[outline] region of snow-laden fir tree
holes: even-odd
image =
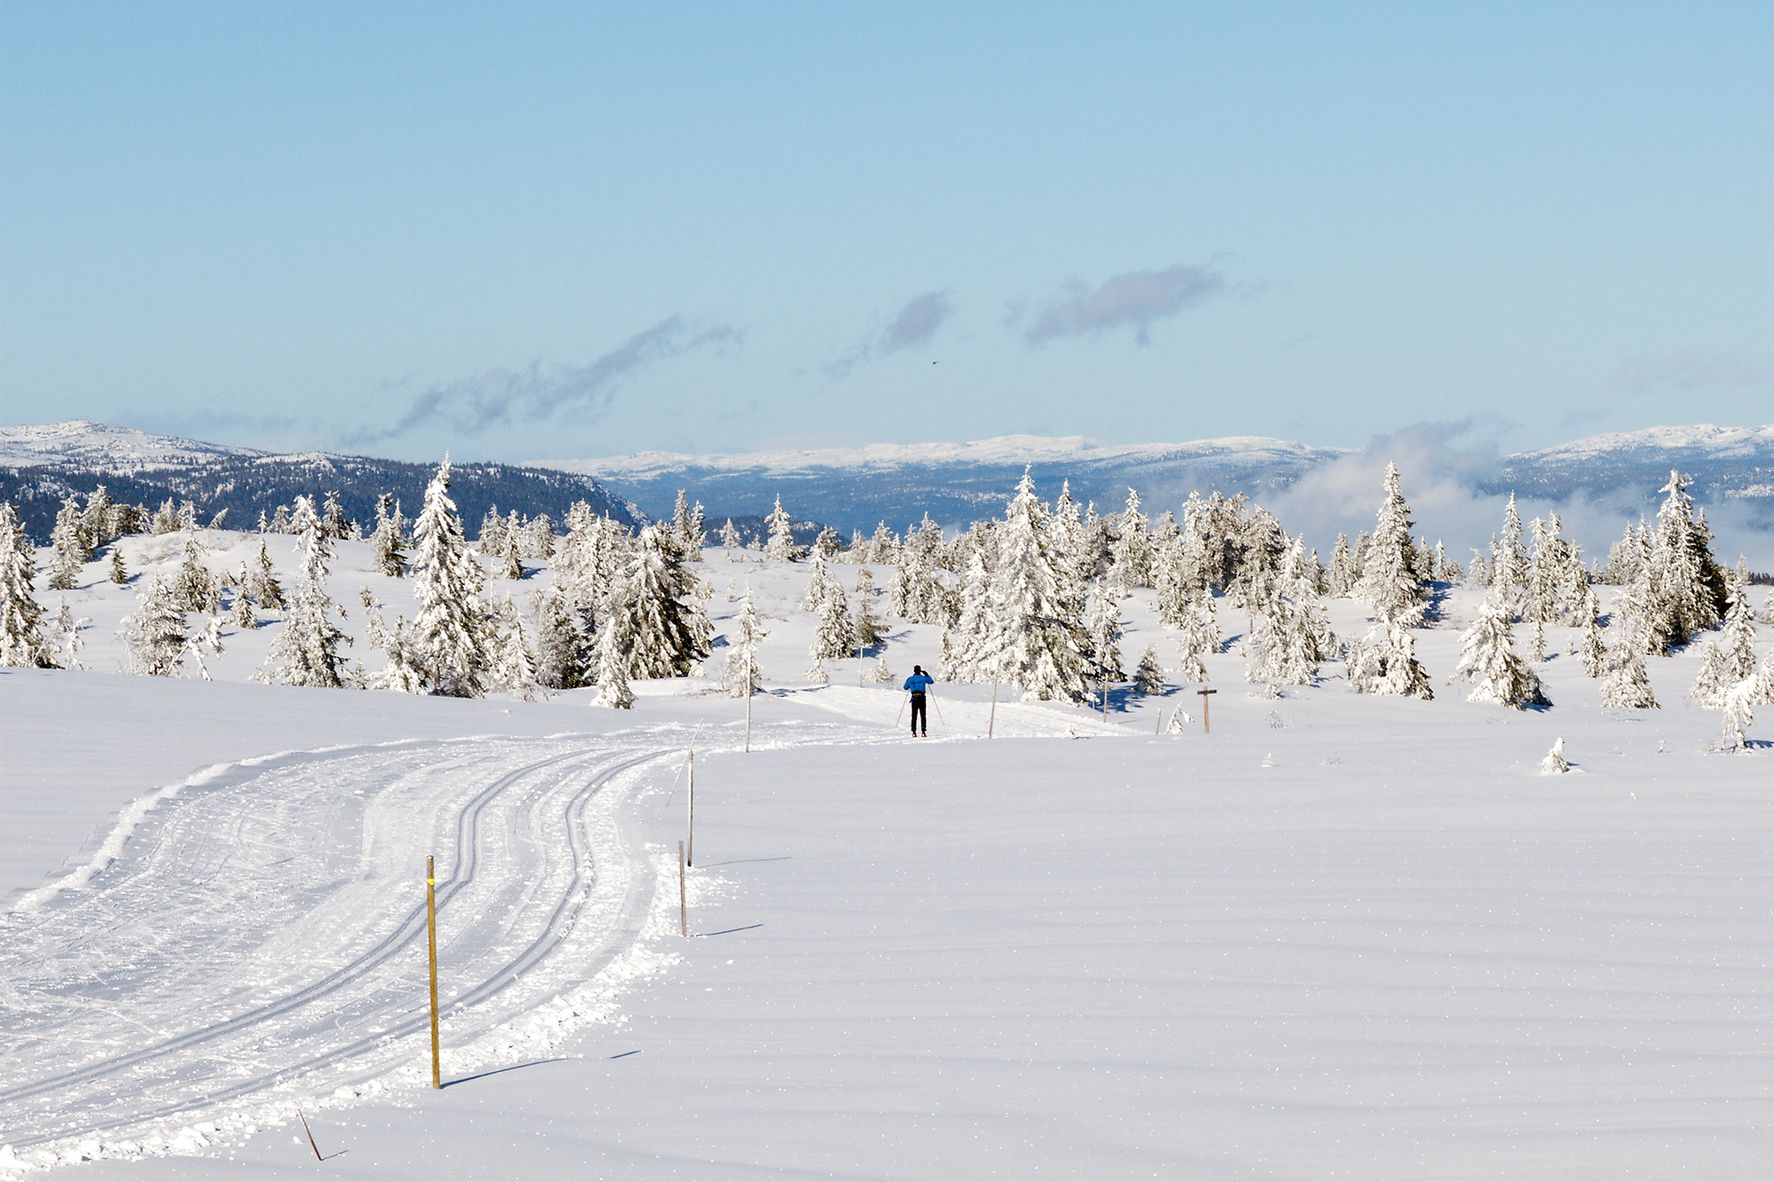
[[[713,632],[702,609],[694,577],[684,567],[676,542],[651,524],[642,530],[630,569],[622,579],[620,590],[609,598],[605,616],[623,616],[624,642],[629,648],[628,676],[646,678],[687,676],[709,652]]]
[[[795,542],[792,530],[792,518],[784,508],[779,494],[775,499],[773,511],[767,516],[768,538],[765,548],[765,556],[772,560],[789,562],[798,561],[802,556],[802,552]]]
[[[749,590],[742,600],[736,617],[723,672],[723,686],[731,697],[742,698],[750,696],[757,690],[761,675],[757,657],[759,646],[767,634],[762,627]]]
[[[842,553],[843,545],[840,535],[828,525],[820,530],[811,549],[829,559],[835,559]]]
[[[1110,547],[1110,585],[1114,592],[1124,597],[1132,588],[1150,586],[1153,580],[1152,567],[1152,543],[1149,531],[1149,520],[1142,510],[1138,491],[1130,487],[1124,507],[1114,526],[1114,537]]]
[[[876,591],[871,570],[864,568],[859,570],[855,589],[856,603],[852,626],[854,641],[859,652],[873,650],[885,642],[885,634],[875,610]]]
[[[551,690],[568,690],[590,684],[595,659],[594,640],[585,634],[559,586],[554,584],[537,595],[533,602],[537,625],[536,645],[537,657],[537,678],[540,685]]]
[[[1506,610],[1515,613],[1525,586],[1527,574],[1527,557],[1522,545],[1522,522],[1513,491],[1506,503],[1504,525],[1501,535],[1493,540],[1491,562],[1492,590],[1501,600]]]
[[[1402,493],[1398,468],[1388,462],[1384,483],[1384,495],[1377,514],[1376,528],[1369,545],[1360,582],[1360,593],[1382,623],[1397,622],[1408,628],[1421,623],[1428,594],[1428,581],[1419,565],[1417,548],[1411,532],[1413,523],[1410,509]]]
[[[34,597],[35,553],[18,522],[15,510],[10,503],[0,502],[0,666],[20,668],[53,668],[54,661],[42,633],[43,610]]]
[[[896,677],[888,664],[885,650],[878,655],[876,662],[869,672],[869,679],[876,684],[891,685],[896,681]]]
[[[1407,628],[1396,620],[1374,626],[1364,640],[1350,645],[1346,660],[1347,679],[1356,692],[1387,696],[1401,696],[1429,700],[1434,698],[1429,676],[1416,658],[1413,638]]]
[[[84,642],[79,634],[91,624],[90,618],[76,616],[65,599],[60,601],[55,627],[58,638],[56,646],[58,664],[62,669],[81,670],[86,668],[79,655],[84,650]]]
[[[1176,671],[1179,681],[1186,683],[1206,683],[1209,679],[1209,674],[1203,660],[1204,655],[1220,652],[1221,639],[1212,596],[1204,590],[1195,594],[1181,625],[1178,640],[1180,659]]]
[[[1140,695],[1147,696],[1162,694],[1165,687],[1164,671],[1157,655],[1155,645],[1148,643],[1143,650],[1133,675],[1134,688]]]
[[[391,494],[384,493],[378,499],[376,507],[376,525],[370,541],[373,568],[385,576],[403,579],[407,573],[404,526],[399,509]]]
[[[183,611],[213,613],[219,611],[219,591],[216,580],[203,561],[207,550],[194,532],[189,532],[185,537],[182,562],[172,581],[172,591],[175,601]]]
[[[326,589],[333,546],[313,508],[309,497],[297,497],[295,518],[306,522],[301,541],[301,561],[292,598],[281,629],[270,646],[263,667],[253,675],[255,680],[280,685],[337,688],[344,687],[345,660],[339,648],[352,642],[334,622],[345,614]]]
[[[1602,634],[1599,600],[1593,589],[1587,589],[1586,601],[1582,613],[1582,630],[1574,646],[1574,653],[1580,658],[1586,677],[1600,678],[1606,670],[1607,660],[1607,650]]]
[[[1359,582],[1360,572],[1355,566],[1349,539],[1346,533],[1340,532],[1336,539],[1327,573],[1327,593],[1334,596],[1349,595]]]
[[[392,629],[383,629],[381,633],[381,647],[385,657],[384,667],[367,679],[368,688],[417,695],[425,695],[431,692],[423,671],[412,662],[411,631],[403,615],[398,617]]]
[[[1118,682],[1126,678],[1118,642],[1123,634],[1118,597],[1115,588],[1100,583],[1089,602],[1085,620],[1090,681],[1099,687],[1109,682]]]
[[[482,557],[496,559],[502,556],[505,548],[506,535],[505,520],[494,503],[488,507],[479,526],[475,548]]]
[[[693,508],[689,503],[684,489],[678,489],[675,499],[670,532],[672,540],[677,544],[682,560],[686,562],[700,562],[703,558],[703,549],[706,539],[704,513],[699,501]]]
[[[536,668],[520,614],[510,595],[506,595],[496,612],[496,633],[491,679],[493,688],[516,695],[522,701],[533,701],[541,690],[536,676]],[[507,545],[513,541],[508,533]]]
[[[841,659],[852,654],[857,645],[852,618],[843,590],[836,580],[828,578],[818,602],[813,609],[816,616],[816,625],[811,647],[814,657],[819,660]]]
[[[730,518],[726,518],[719,534],[722,547],[730,560],[736,560],[738,552],[743,548],[743,542],[739,531]]]
[[[97,547],[107,545],[123,532],[120,521],[119,507],[111,500],[105,485],[98,485],[88,495],[85,508],[82,513],[81,527],[87,549],[87,559],[91,558]]]
[[[45,587],[54,590],[70,590],[78,586],[82,566],[91,556],[91,549],[87,543],[83,518],[78,501],[72,494],[63,500],[52,531],[49,576]]]
[[[1688,490],[1692,480],[1672,470],[1669,481],[1660,489],[1665,495],[1651,539],[1642,580],[1647,586],[1646,638],[1649,652],[1663,654],[1690,641],[1696,633],[1717,626],[1725,605],[1725,575],[1710,553],[1710,533],[1702,518],[1696,517]]]
[[[1075,607],[1066,591],[1066,575],[1061,571],[1067,557],[1055,553],[1049,532],[1046,509],[1035,495],[1031,478],[1026,470],[1009,505],[1000,535],[999,569],[995,572],[1002,630],[1005,638],[1002,655],[1005,680],[1020,687],[1025,700],[1081,700],[1087,692],[1085,663],[1081,643],[1081,598]]]
[[[420,514],[415,523],[412,580],[418,610],[411,633],[412,657],[434,694],[457,697],[481,697],[489,667],[492,627],[481,594],[485,574],[467,544],[454,501],[449,495],[450,467],[447,457],[427,486]]]
[[[235,577],[231,608],[231,621],[239,631],[254,631],[258,626],[258,620],[252,597],[248,592],[249,580],[248,568],[243,561]]]
[[[154,676],[170,676],[179,670],[189,650],[190,638],[184,613],[177,605],[170,586],[163,577],[155,575],[138,590],[136,610],[121,620],[121,630],[129,657],[130,673]]]
[[[523,526],[522,537],[522,551],[524,555],[540,562],[547,562],[555,555],[556,537],[553,520],[545,513],[538,513]]]
[[[941,662],[944,679],[957,682],[983,681],[998,682],[1002,675],[1001,657],[1004,644],[1001,603],[998,597],[998,589],[983,549],[976,548],[969,553],[960,583],[960,609],[954,622],[944,629]]]
[[[250,594],[261,609],[272,611],[287,611],[288,601],[281,583],[276,574],[274,565],[265,542],[261,539],[251,575]]]
[[[909,622],[939,624],[946,623],[944,586],[935,565],[935,547],[926,534],[908,530],[906,542],[898,548],[896,558],[896,580],[892,597],[892,611]]]
[[[506,533],[500,558],[500,577],[513,581],[522,580],[525,572],[521,559],[517,534],[509,529]]]
[[[1727,609],[1721,635],[1703,646],[1699,671],[1689,695],[1702,705],[1714,709],[1721,708],[1727,695],[1740,683],[1755,676],[1757,666],[1755,649],[1756,633],[1746,581],[1742,575],[1731,575],[1727,592]]]
[[[636,651],[630,628],[633,617],[618,606],[607,614],[599,628],[595,646],[596,654],[594,676],[598,688],[592,704],[609,709],[632,709],[636,700],[629,680]],[[662,540],[675,549],[679,543],[676,538]]]
[[[1564,756],[1564,739],[1559,736],[1539,766],[1539,775],[1555,775],[1567,773],[1570,769],[1568,762]]]
[[[121,586],[127,584],[129,576],[126,569],[120,546],[114,544],[110,551],[110,562],[108,572],[109,579],[114,585]]]
[[[1603,707],[1629,709],[1655,709],[1659,707],[1649,680],[1643,657],[1645,644],[1641,634],[1643,625],[1623,616],[1616,610],[1613,623],[1608,630],[1611,634],[1618,629],[1621,634],[1618,641],[1609,645],[1600,690],[1600,702]]]
[[[1510,614],[1501,594],[1495,590],[1481,604],[1478,616],[1461,637],[1461,655],[1453,677],[1470,683],[1469,701],[1501,705],[1516,709],[1550,705],[1538,677],[1513,649]]]

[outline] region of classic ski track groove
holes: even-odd
[[[519,977],[543,961],[573,926],[587,900],[587,843],[581,831],[584,813],[597,793],[621,773],[668,755],[669,747],[604,763],[619,751],[596,747],[557,754],[506,772],[472,797],[456,814],[456,871],[438,890],[439,911],[473,882],[480,859],[481,816],[489,805],[517,784],[548,769],[577,760],[588,762],[594,774],[570,795],[560,813],[567,834],[571,873],[547,920],[533,940],[465,990],[439,1004],[446,1011],[479,1004],[509,989]],[[161,1041],[149,1047],[0,1091],[0,1103],[13,1102],[119,1075],[141,1065],[209,1043],[295,1011],[334,993],[372,969],[385,965],[420,940],[425,930],[423,902],[409,910],[391,933],[321,979],[235,1017]],[[425,1028],[429,1018],[421,1005],[417,1013],[345,1044],[222,1088],[97,1124],[81,1120],[12,1140],[15,1148],[24,1149],[212,1107],[266,1089],[292,1078],[351,1059]],[[608,960],[624,932],[643,911],[641,895],[651,895],[651,876],[629,873],[621,911],[622,924],[601,943],[589,971]],[[160,829],[143,857],[143,867],[157,860],[165,833]],[[356,1074],[357,1080],[385,1073],[386,1065]],[[614,856],[626,860],[619,842]]]

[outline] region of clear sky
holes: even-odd
[[[1084,434],[1112,442],[1258,433],[1347,446],[1408,423],[1470,419],[1516,448],[1658,423],[1774,421],[1774,3],[850,4],[46,3],[0,0],[0,423],[84,417],[248,445],[505,459],[972,438],[1016,432]]]

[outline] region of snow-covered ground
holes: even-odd
[[[748,753],[742,707],[701,680],[642,683],[634,712],[597,710],[582,691],[535,703],[249,686],[274,625],[226,638],[209,683],[122,676],[115,625],[134,602],[93,564],[69,604],[92,621],[84,673],[0,670],[0,999],[0,1175],[93,1158],[91,1177],[893,1177],[1765,1177],[1774,1147],[1774,811],[1768,749],[1716,755],[1717,717],[1685,700],[1694,654],[1650,663],[1662,711],[1607,712],[1570,656],[1543,664],[1552,709],[1522,713],[1468,703],[1446,680],[1475,598],[1456,592],[1448,621],[1417,638],[1439,696],[1432,703],[1354,696],[1331,665],[1324,683],[1272,702],[1247,695],[1237,652],[1214,656],[1210,735],[1192,686],[1112,703],[1106,720],[1083,709],[1001,702],[988,740],[989,686],[938,686],[928,742],[900,737],[898,692],[863,681],[870,662],[832,662],[829,687],[802,683],[812,619],[796,607],[808,572],[708,552],[717,631],[749,586],[770,628]],[[422,861],[438,855],[445,1090],[429,1088]],[[359,631],[358,586],[411,615],[404,585],[366,575],[367,548],[343,545],[333,585]],[[689,939],[678,936],[675,842],[685,834],[683,752],[698,746]],[[898,678],[939,655],[935,630],[896,624],[887,657]],[[179,560],[172,537],[124,540],[131,571]],[[1148,639],[1175,658],[1142,600],[1122,648],[1130,666]],[[258,539],[215,534],[213,568],[234,567]],[[1559,736],[1575,771],[1543,778],[1535,767]],[[1360,608],[1337,600],[1332,623],[1359,636]],[[293,539],[271,539],[280,570],[293,570]],[[1154,733],[1177,708],[1192,715],[1182,734]],[[327,1160],[317,1164],[295,1113],[301,1107]],[[1774,710],[1751,733],[1774,738]]]

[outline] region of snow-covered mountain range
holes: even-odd
[[[348,517],[371,523],[376,498],[386,491],[400,500],[409,516],[416,511],[434,466],[386,459],[315,452],[282,454],[160,435],[84,420],[48,424],[0,427],[0,501],[14,502],[30,535],[46,538],[60,503],[68,494],[83,496],[102,483],[113,500],[156,506],[168,498],[193,502],[205,520],[226,509],[230,526],[250,529],[261,511],[292,502],[295,496],[335,493]],[[558,521],[573,502],[584,498],[596,510],[633,523],[639,510],[586,474],[511,465],[481,463],[452,465],[452,495],[472,531],[491,505],[526,513],[547,512]]]
[[[883,519],[897,529],[926,512],[952,526],[996,513],[1026,466],[1046,496],[1068,480],[1076,497],[1117,508],[1133,486],[1153,513],[1178,507],[1193,490],[1243,491],[1260,499],[1341,464],[1365,462],[1362,453],[1260,437],[1231,437],[1179,443],[1106,444],[1079,437],[1011,436],[964,443],[880,444],[863,447],[698,455],[652,452],[616,457],[458,466],[455,493],[472,526],[489,504],[558,516],[567,504],[581,496],[621,517],[666,515],[679,488],[705,504],[712,522],[766,513],[779,493],[792,513],[846,530],[868,530]],[[114,497],[152,504],[171,496],[193,499],[206,514],[225,507],[252,520],[260,508],[288,500],[298,492],[339,491],[348,511],[366,518],[374,496],[385,489],[415,504],[430,467],[396,461],[315,453],[288,455],[157,435],[86,421],[0,428],[0,499],[19,502],[33,534],[44,535],[62,496],[105,482]],[[1462,456],[1458,477],[1476,493],[1505,496],[1510,490],[1548,501],[1631,499],[1649,508],[1672,466],[1692,476],[1701,502],[1740,505],[1753,525],[1774,530],[1774,424],[1742,427],[1678,426],[1599,435],[1544,449],[1492,458]],[[1407,471],[1411,482],[1446,477],[1448,472]]]
[[[869,529],[879,519],[897,527],[926,510],[945,524],[969,521],[999,506],[1026,466],[1049,494],[1068,479],[1075,496],[1106,508],[1118,507],[1133,486],[1153,512],[1178,506],[1192,490],[1244,491],[1258,498],[1340,462],[1359,461],[1359,452],[1258,437],[1232,437],[1180,443],[1105,444],[1078,437],[1008,436],[963,444],[938,443],[694,456],[655,452],[595,459],[543,461],[544,466],[592,474],[613,484],[651,514],[666,511],[679,487],[702,499],[716,520],[725,512],[765,512],[778,492],[795,513],[810,513],[841,528]],[[1548,501],[1610,499],[1625,491],[1650,505],[1672,466],[1695,478],[1695,491],[1703,500],[1742,499],[1752,503],[1757,518],[1774,528],[1774,425],[1744,427],[1680,426],[1601,435],[1542,450],[1493,458],[1463,457],[1461,476],[1479,493],[1505,495],[1513,489]],[[1416,479],[1442,476],[1437,472],[1418,472]]]

